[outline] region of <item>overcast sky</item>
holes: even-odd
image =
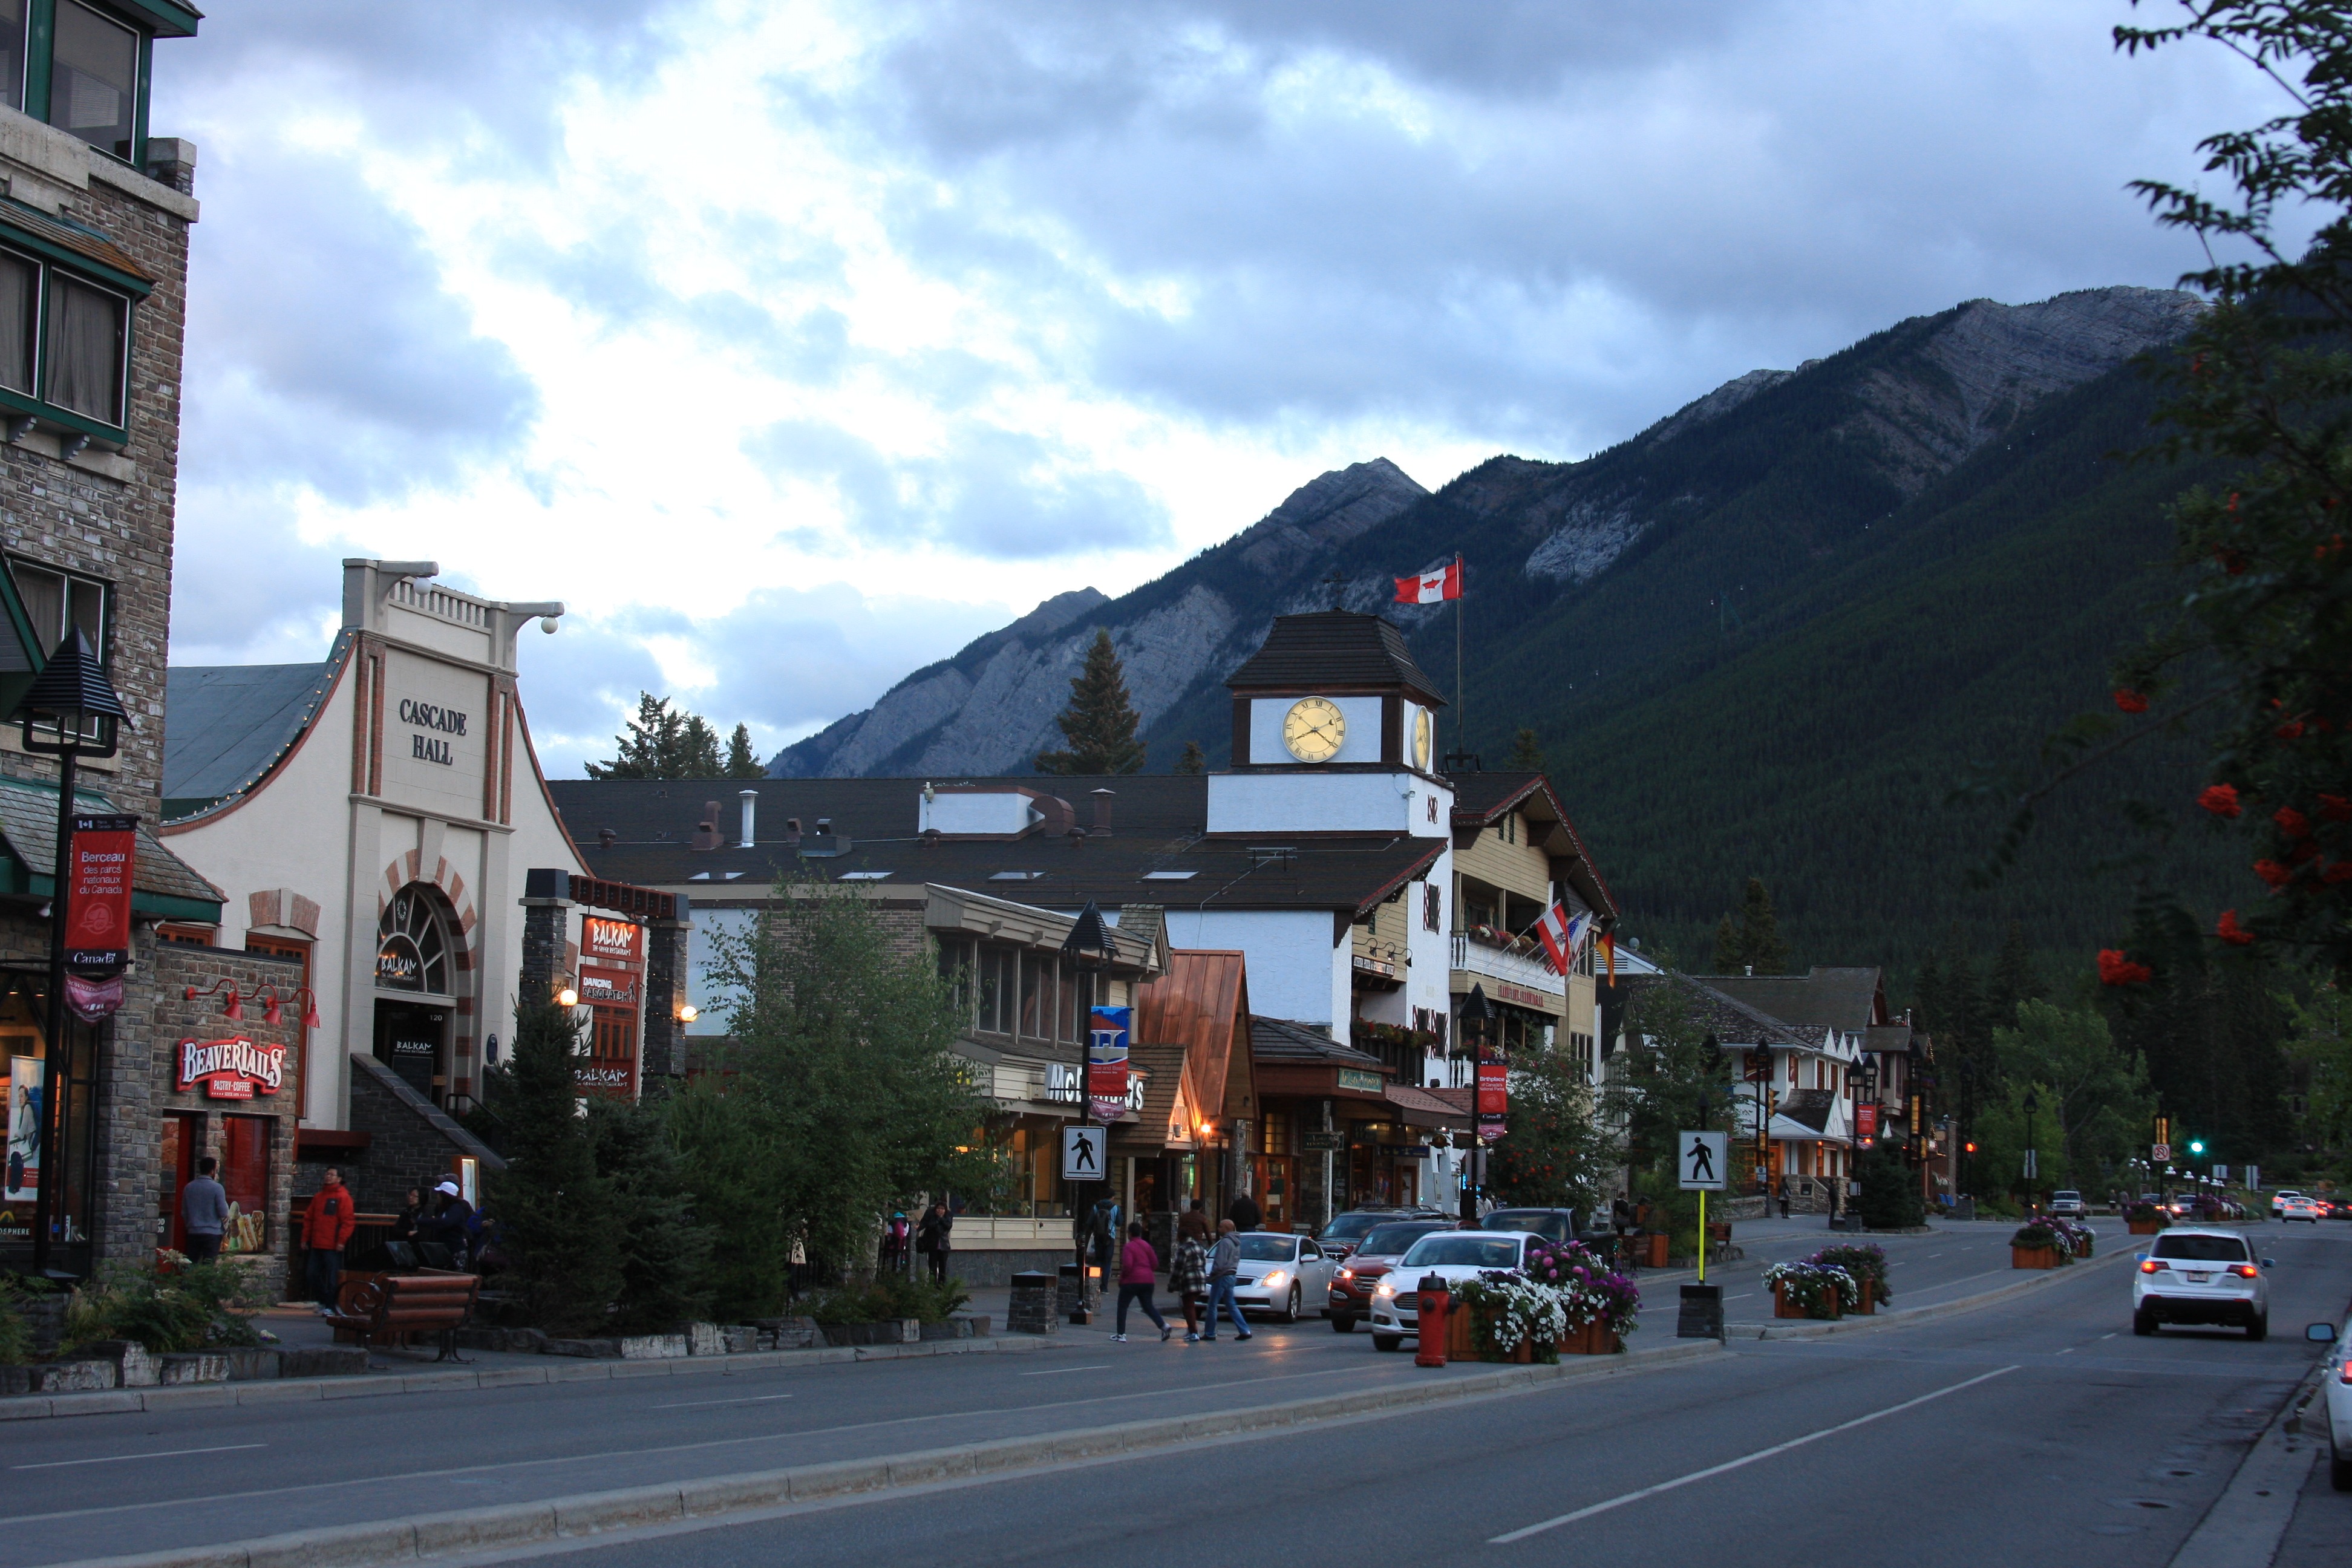
[[[338,619],[341,557],[436,558],[457,585],[572,606],[559,635],[526,645],[524,700],[551,774],[602,753],[640,688],[670,692],[774,750],[1052,594],[1087,584],[1118,594],[1247,524],[1318,471],[1386,454],[1432,489],[1496,450],[1567,460],[1612,444],[1733,375],[1826,353],[1896,320],[1982,296],[2015,303],[2104,283],[2168,284],[2196,259],[2121,188],[2133,176],[2194,177],[2197,137],[2275,110],[2247,70],[2206,49],[2126,60],[2108,43],[2122,0],[1504,3],[644,4],[624,0],[239,0],[156,51],[154,130],[200,145],[173,648],[177,663],[317,659]]]

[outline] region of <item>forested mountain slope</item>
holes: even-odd
[[[2197,308],[2181,293],[2111,288],[2015,308],[1981,300],[1901,323],[1824,361],[1740,377],[1618,447],[1575,464],[1495,458],[1429,495],[1384,460],[1323,476],[1259,524],[1120,600],[1066,595],[778,758],[780,774],[1013,772],[1042,743],[1094,626],[1111,628],[1161,770],[1193,739],[1222,764],[1230,731],[1223,679],[1280,611],[1329,605],[1335,571],[1349,608],[1381,607],[1391,578],[1461,552],[1467,564],[1466,745],[1498,766],[1517,727],[1532,727],[1633,928],[1701,964],[1714,921],[1750,872],[1770,881],[1801,961],[1911,963],[1952,923],[2024,920],[2037,948],[2066,952],[2120,930],[2128,888],[2088,877],[2089,863],[2133,849],[2101,804],[2116,783],[2054,807],[2038,846],[1996,894],[1968,894],[1961,875],[1984,851],[1992,821],[1944,805],[1956,778],[1984,758],[2029,763],[2037,740],[2065,715],[2103,700],[2105,660],[2165,595],[2162,505],[2184,477],[2117,456],[2142,445],[2152,395],[2129,359],[2178,335]],[[1425,668],[1452,684],[1454,607],[1393,608]],[[2154,753],[2130,763],[2146,794],[2179,794]],[[2209,880],[2194,863],[2158,868],[2174,882]]]

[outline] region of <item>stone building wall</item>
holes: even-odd
[[[396,1214],[404,1205],[408,1186],[430,1187],[451,1173],[456,1157],[469,1155],[478,1160],[483,1173],[505,1169],[504,1161],[372,1055],[352,1054],[350,1129],[370,1136],[364,1152],[304,1161],[302,1195],[315,1192],[324,1168],[332,1163],[340,1168],[362,1214]]]

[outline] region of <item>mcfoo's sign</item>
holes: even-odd
[[[643,927],[631,921],[587,916],[583,921],[582,949],[583,957],[635,962],[643,958]]]
[[[259,1046],[242,1037],[209,1041],[182,1040],[176,1047],[175,1089],[185,1093],[202,1083],[208,1099],[249,1100],[259,1094],[275,1095],[283,1082],[286,1048],[282,1046]]]

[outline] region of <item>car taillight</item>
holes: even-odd
[[[2258,1270],[2254,1266],[2246,1263],[2231,1267],[2231,1272],[2235,1276],[2247,1279],[2257,1278]]]
[[[2160,1271],[2164,1266],[2153,1258],[2142,1259],[2140,1267],[2142,1272],[2149,1274]]]

